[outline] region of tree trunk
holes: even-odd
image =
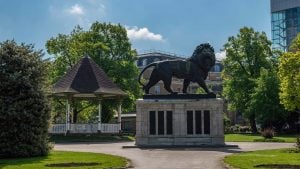
[[[254,116],[249,119],[250,121],[250,125],[253,133],[257,133],[257,129],[256,124],[255,116]]]
[[[77,106],[75,102],[75,99],[72,100],[73,110],[73,117],[72,115],[73,120],[72,118],[73,123],[77,123],[78,116],[79,112]]]
[[[79,113],[76,107],[74,107],[73,112],[73,123],[77,123],[78,115]]]

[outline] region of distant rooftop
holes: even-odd
[[[149,49],[151,50],[146,50],[139,52],[138,51],[138,56],[141,57],[150,56],[148,55],[157,56],[162,56],[162,55],[171,57],[180,58],[180,59],[184,58],[188,58],[190,56],[188,56],[177,54],[170,52],[163,51],[159,50]]]
[[[276,12],[289,9],[297,7],[300,7],[300,0],[271,0],[271,12]]]
[[[145,57],[153,57],[157,56],[162,57],[176,59],[185,59],[190,57],[191,56],[182,55],[174,54],[176,53],[166,52],[165,51],[150,49],[152,50],[145,50],[138,53],[139,60],[143,59]],[[220,59],[216,58],[216,63],[220,63],[221,61]]]

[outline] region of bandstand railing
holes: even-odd
[[[95,123],[92,123],[88,124],[69,124],[69,129],[67,132],[67,125],[65,124],[51,124],[48,130],[48,132],[52,134],[56,134],[71,133],[85,134],[92,133],[99,133],[97,132],[106,133],[119,133],[121,128],[121,124],[119,123],[114,124],[106,123],[100,123],[102,124]]]

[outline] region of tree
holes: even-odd
[[[48,131],[50,115],[50,110],[43,90],[43,86],[45,81],[45,66],[42,60],[42,51],[34,51],[33,45],[17,44],[13,41],[6,41],[1,43],[0,44],[0,123],[0,157],[24,157],[46,155],[50,148],[48,144]]]
[[[85,31],[77,25],[69,35],[59,34],[58,36],[47,41],[46,47],[49,54],[55,55],[52,70],[50,72],[50,76],[52,80],[52,84],[56,82],[64,74],[68,68],[72,67],[81,57],[87,54],[95,61],[120,88],[128,94],[128,97],[123,100],[123,105],[124,111],[133,111],[135,108],[135,100],[142,94],[136,78],[138,75],[138,69],[134,62],[137,60],[136,51],[131,49],[131,45],[127,36],[126,29],[119,24],[118,25],[96,22],[91,25],[90,30]],[[104,122],[108,121],[113,116],[113,110],[116,106],[117,103],[112,101],[104,101],[103,105],[104,113],[102,117]],[[85,105],[81,102],[77,103],[73,100],[74,110],[73,121],[76,122],[78,114],[87,107],[92,105]]]
[[[298,34],[293,40],[290,45],[289,49],[287,50],[290,52],[295,53],[300,51],[300,34]]]
[[[255,112],[256,117],[259,124],[261,124],[261,125],[263,129],[276,127],[277,129],[281,129],[284,124],[288,114],[284,109],[283,105],[281,103],[280,105],[279,92],[279,79],[277,75],[276,67],[273,68],[269,70],[262,68],[260,73],[260,77],[256,80],[256,87],[254,88],[254,92],[252,93],[249,108],[251,112]]]
[[[279,70],[278,74],[281,82],[280,83],[280,98],[281,102],[287,110],[291,111],[295,111],[300,109],[300,35],[298,35],[291,44],[290,51],[282,54],[279,61]]]
[[[229,102],[228,108],[232,111],[237,111],[242,112],[243,116],[249,119],[250,124],[253,132],[257,132],[255,118],[256,120],[255,112],[249,110],[249,106],[251,99],[251,95],[254,91],[256,85],[255,81],[260,75],[260,68],[269,68],[270,66],[269,60],[272,55],[271,46],[271,42],[267,38],[265,33],[256,32],[251,28],[243,27],[240,31],[238,35],[234,36],[228,38],[228,42],[224,45],[224,49],[226,52],[226,57],[223,62],[224,68],[222,76],[223,76],[224,82],[223,94]]]

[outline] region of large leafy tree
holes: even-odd
[[[7,41],[0,43],[0,157],[24,157],[45,155],[49,152],[48,137],[48,131],[50,115],[50,110],[44,93],[45,71],[45,65],[42,59],[42,55],[41,51],[35,51],[32,45],[27,45],[23,44],[19,45],[12,41]]]
[[[287,110],[292,111],[299,110],[300,108],[300,35],[298,35],[294,40],[291,45],[289,52],[283,53],[281,57],[280,56],[279,66],[279,70],[278,74],[280,78],[281,82],[280,83],[280,98],[281,102]]]
[[[68,68],[72,67],[83,56],[87,54],[95,61],[120,88],[128,94],[128,96],[123,102],[124,111],[130,111],[134,110],[134,102],[141,93],[140,89],[136,80],[138,73],[138,69],[135,64],[136,58],[136,51],[131,48],[131,45],[127,36],[126,29],[120,25],[95,22],[91,26],[89,30],[85,31],[78,26],[68,35],[64,34],[60,34],[56,37],[54,37],[47,41],[46,46],[48,53],[54,55],[54,60],[50,74],[52,84],[56,82],[64,74]],[[112,101],[104,101],[104,112],[102,121],[108,121],[113,114],[113,110],[116,106],[116,103]],[[81,102],[76,102],[74,99],[73,103],[74,107],[73,113],[74,111],[73,121],[76,122],[78,114],[85,109],[84,108],[92,106],[92,104]]]
[[[255,112],[256,117],[258,122],[261,126],[263,128],[267,128],[274,127],[280,130],[284,124],[288,115],[288,114],[284,109],[283,105],[281,103],[280,105],[279,92],[279,83],[280,83],[279,79],[277,75],[276,67],[273,68],[269,70],[262,68],[260,73],[260,77],[256,80],[256,87],[254,88],[254,92],[252,93],[249,108],[251,112]]]
[[[226,57],[223,62],[224,66],[223,77],[224,81],[224,85],[223,94],[229,102],[229,109],[232,111],[237,111],[242,112],[243,116],[249,119],[253,132],[257,132],[256,125],[256,117],[255,112],[249,110],[249,105],[250,107],[251,96],[254,91],[256,84],[255,80],[260,76],[260,68],[269,68],[270,66],[269,60],[272,55],[271,47],[271,43],[264,32],[256,32],[251,28],[245,27],[239,30],[241,31],[235,36],[229,37],[227,42],[224,46],[224,50],[226,50]]]

